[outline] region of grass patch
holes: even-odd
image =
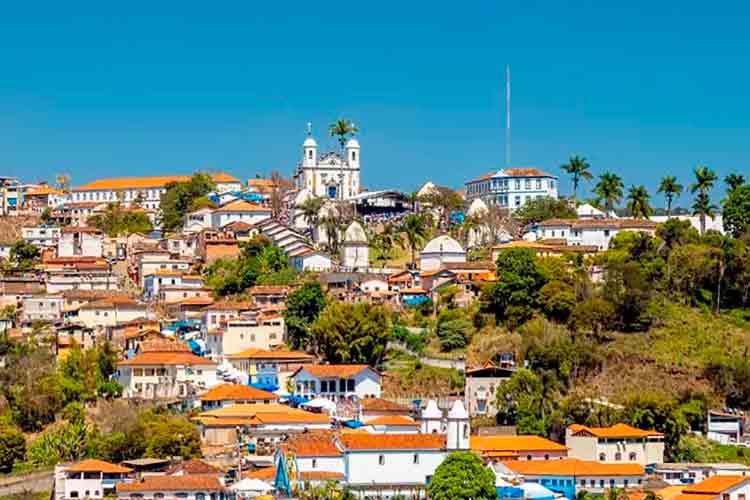
[[[386,372],[383,383],[383,392],[386,397],[444,397],[464,389],[464,375],[456,369],[441,368],[425,365],[417,361],[404,363],[400,367]]]

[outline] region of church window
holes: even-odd
[[[419,456],[418,454],[414,454],[413,457],[413,464],[419,464]]]
[[[308,152],[308,157],[309,159],[313,159],[313,152],[314,151],[310,150]]]
[[[379,464],[380,466],[384,465],[385,461],[385,456],[383,455],[379,455],[379,460],[378,458]]]
[[[352,151],[352,161],[356,161],[356,151]]]

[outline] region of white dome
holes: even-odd
[[[360,148],[359,142],[354,138],[350,138],[347,142],[345,146],[347,149],[352,148]]]
[[[482,212],[488,211],[488,207],[487,207],[486,203],[479,198],[476,198],[470,205],[467,211],[467,216],[478,216]]]
[[[313,198],[313,193],[308,189],[306,188],[299,191],[295,197],[294,202],[294,206],[299,206],[305,203],[309,199]]]
[[[353,221],[349,226],[345,232],[344,241],[348,243],[367,243],[367,237],[365,232],[361,225],[357,221]]]
[[[303,145],[303,147],[317,147],[317,144],[315,140],[311,137],[307,137],[304,142]]]
[[[464,250],[456,240],[447,235],[442,235],[430,241],[421,252],[424,253],[465,253]]]
[[[448,414],[448,419],[468,419],[469,416],[461,400],[456,400]]]
[[[442,419],[442,413],[439,409],[435,400],[429,400],[426,407],[423,411],[421,415],[422,419]]]

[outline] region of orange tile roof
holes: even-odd
[[[205,308],[205,310],[249,310],[253,308],[253,304],[249,302],[237,302],[223,301],[221,302],[217,302]]]
[[[221,384],[211,389],[200,397],[200,401],[220,401],[233,400],[237,401],[256,400],[273,400],[278,399],[277,395],[273,393],[248,386],[239,384]]]
[[[419,426],[419,424],[409,417],[398,415],[391,416],[382,416],[371,419],[365,422],[366,425],[400,426]]]
[[[83,226],[64,226],[61,231],[63,233],[86,233],[101,234],[103,231],[95,227]]]
[[[295,375],[301,370],[304,370],[315,377],[322,378],[340,378],[351,377],[358,374],[364,370],[369,369],[376,371],[367,365],[361,364],[340,364],[336,365],[307,365],[298,369]]]
[[[644,466],[634,463],[604,463],[580,460],[575,458],[565,458],[553,460],[527,460],[502,462],[507,467],[517,473],[524,475],[554,475],[577,476],[640,476],[645,474]]]
[[[444,449],[446,443],[446,439],[444,435],[436,434],[397,434],[345,434],[341,436],[341,442],[346,450],[360,451],[367,450],[437,450]]]
[[[100,460],[92,459],[88,459],[72,465],[64,469],[67,472],[72,472],[76,473],[87,472],[99,472],[115,474],[118,473],[126,474],[132,472],[132,469]]]
[[[716,475],[704,480],[699,483],[688,486],[683,489],[683,493],[690,494],[718,495],[722,493],[726,490],[734,487],[746,481],[750,480],[748,477],[735,475]]]
[[[302,352],[294,351],[274,351],[253,348],[237,353],[224,356],[229,359],[245,359],[274,360],[281,360],[292,361],[297,360],[302,361],[306,361],[314,359],[314,356]]]
[[[266,212],[270,213],[272,209],[257,204],[248,202],[243,200],[235,200],[213,211],[215,213],[242,212]]]
[[[97,180],[74,189],[76,191],[112,190],[123,189],[158,188],[163,187],[172,182],[189,182],[192,176],[180,175],[174,175],[172,176],[136,177],[110,178]],[[239,182],[239,180],[228,174],[219,172],[211,175],[214,182]]]
[[[262,286],[258,285],[252,287],[248,290],[251,295],[276,294],[288,294],[289,288],[285,286]]]
[[[194,305],[205,306],[213,304],[214,300],[212,297],[204,296],[199,296],[195,297],[191,297],[179,300],[172,304],[189,305]]]
[[[169,467],[165,473],[169,475],[181,472],[189,474],[221,474],[222,472],[220,469],[201,460],[196,459],[192,459],[181,463],[175,464]]]
[[[285,405],[275,404],[260,404],[250,403],[248,404],[240,404],[201,413],[195,420],[207,426],[226,426],[228,422],[237,422],[236,425],[302,424],[330,424],[331,420],[329,416],[292,408]]]
[[[506,175],[516,177],[536,177],[540,176],[547,177],[552,177],[552,175],[541,170],[536,168],[505,168],[501,170],[503,170]]]
[[[671,497],[675,500],[712,500],[718,497],[718,495],[712,494],[683,493],[673,497]]]
[[[25,196],[40,196],[53,194],[60,195],[64,194],[62,190],[57,189],[46,186],[40,186],[26,191]]]
[[[538,436],[470,436],[470,449],[481,452],[500,451],[526,452],[531,451],[551,451],[558,452],[567,451],[567,448],[563,445]]]
[[[163,491],[222,491],[225,489],[219,480],[218,476],[199,475],[193,476],[189,475],[177,476],[144,476],[139,482],[129,483],[118,483],[116,486],[116,492],[131,492],[152,491],[156,492]]]
[[[158,365],[216,365],[216,363],[207,358],[201,357],[188,352],[143,352],[130,359],[118,362],[118,366],[135,366]]]
[[[121,307],[134,306],[146,307],[144,304],[140,304],[135,300],[126,296],[110,296],[112,297],[103,298],[83,305],[80,309],[95,309],[112,308],[117,306]]]
[[[290,452],[299,457],[337,457],[343,454],[340,448],[335,444],[335,435],[329,431],[313,431],[309,432],[290,436],[289,440],[281,446],[286,453]]]
[[[367,398],[361,400],[360,403],[363,409],[367,411],[384,411],[408,413],[411,409],[409,407],[381,398]]]
[[[623,423],[619,423],[609,427],[589,427],[578,424],[574,424],[568,427],[573,435],[591,435],[596,437],[615,438],[642,438],[654,436],[663,436],[663,434],[652,430],[642,430]]]
[[[327,471],[305,471],[300,473],[301,479],[305,481],[326,481],[331,480],[335,481],[344,479],[344,474],[342,473]],[[276,473],[276,467],[267,467],[243,474],[243,478],[258,479],[267,481],[275,479]]]
[[[398,291],[402,294],[426,294],[425,290],[421,288],[403,288]]]

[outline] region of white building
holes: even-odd
[[[272,213],[271,208],[252,203],[242,200],[234,200],[212,211],[211,216],[211,227],[215,229],[219,229],[230,223],[240,221],[253,225],[271,217]]]
[[[115,202],[120,201],[127,205],[138,203],[143,209],[156,209],[160,208],[161,195],[166,192],[166,185],[172,182],[188,182],[191,176],[159,176],[157,177],[132,177],[100,179],[76,188],[72,191],[71,196],[73,202]],[[225,173],[210,174],[220,192],[241,189],[242,183],[237,179]]]
[[[61,500],[69,500],[89,498],[94,499],[101,499],[113,495],[118,484],[129,480],[128,475],[132,473],[132,469],[100,460],[89,459],[69,466],[57,466],[55,472],[55,498]]]
[[[307,247],[301,247],[298,249],[293,250],[288,253],[293,267],[298,271],[325,272],[330,271],[333,267],[333,262],[330,256],[323,252]]]
[[[746,476],[750,477],[750,466],[744,464],[734,463],[664,463],[654,466],[653,471],[654,476],[660,480],[672,485],[684,485],[698,483],[714,476]]]
[[[61,229],[58,227],[41,225],[39,226],[25,226],[21,228],[22,238],[27,242],[40,247],[56,247],[61,234]]]
[[[318,147],[316,141],[309,135],[303,143],[303,158],[296,168],[294,174],[294,181],[299,190],[307,189],[313,196],[334,199],[348,199],[360,192],[360,146],[357,140],[352,137],[345,145],[343,159],[339,152],[328,152],[318,156]]]
[[[341,247],[341,261],[344,268],[354,270],[366,270],[369,266],[369,250],[367,236],[361,225],[354,220],[345,231],[343,241]]]
[[[465,182],[467,202],[480,197],[488,205],[494,205],[512,210],[520,207],[529,200],[538,198],[547,197],[558,198],[558,186],[557,177],[535,168],[505,168]]]
[[[696,215],[673,215],[669,216],[651,216],[650,220],[660,224],[665,222],[671,218],[683,221],[688,221],[695,230],[700,232],[700,217]],[[722,215],[719,213],[713,217],[706,217],[705,220],[706,230],[716,231],[722,234],[725,234]]]
[[[62,313],[63,299],[62,295],[43,295],[39,296],[34,296],[24,297],[22,303],[22,321],[26,322],[39,321],[48,321],[53,322],[61,320],[63,315]]]
[[[92,227],[78,226],[68,226],[63,228],[57,244],[57,257],[102,257],[103,249],[103,234],[101,230]]]
[[[294,394],[311,398],[321,397],[335,400],[356,397],[360,399],[381,397],[381,374],[366,365],[308,365],[299,368],[292,376],[293,385],[296,389]]]
[[[651,220],[645,219],[620,218],[616,219],[609,218],[603,219],[550,219],[537,224],[534,231],[536,239],[564,239],[567,245],[584,246],[593,246],[601,250],[607,250],[612,239],[620,232],[625,231],[645,232],[651,235],[655,234],[657,223]]]
[[[567,427],[565,444],[569,449],[569,456],[583,460],[611,463],[633,463],[643,465],[662,463],[664,455],[664,435],[652,430],[641,430],[625,424],[620,423],[609,427],[589,427],[577,424]]]
[[[435,238],[428,243],[420,253],[420,268],[421,272],[438,270],[446,263],[461,263],[466,262],[466,252],[456,240],[447,235],[442,235]]]
[[[143,499],[148,500],[170,498],[178,498],[182,500],[225,500],[227,493],[226,488],[217,476],[203,475],[184,475],[179,476],[163,475],[146,475],[139,481],[128,483],[121,483],[116,486],[117,499]]]

